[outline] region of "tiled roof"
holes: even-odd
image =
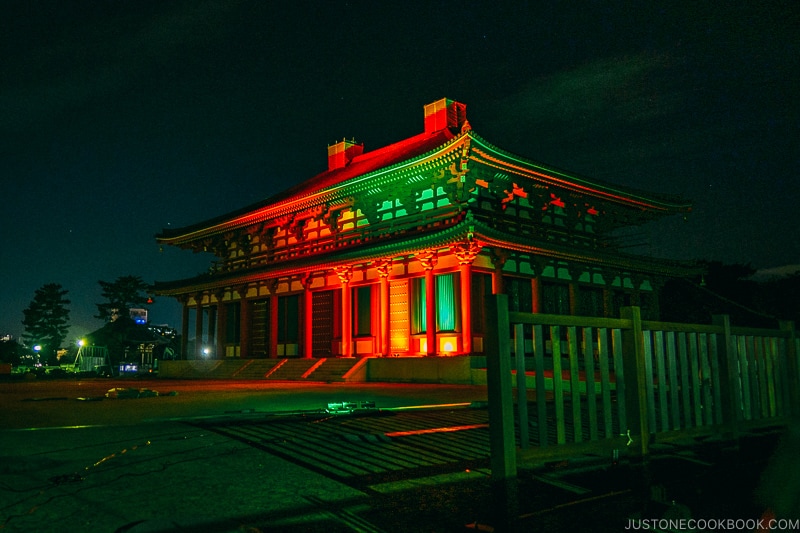
[[[351,179],[413,158],[431,151],[451,140],[456,136],[448,128],[432,133],[422,133],[379,149],[367,152],[355,157],[348,165],[342,168],[323,172],[300,184],[275,195],[268,199],[269,204],[305,195],[323,190]]]
[[[345,167],[323,172],[284,191],[251,205],[189,226],[178,228],[165,228],[156,238],[161,239],[174,238],[217,225],[241,216],[275,204],[306,196],[329,188],[356,177],[412,159],[440,147],[456,137],[456,135],[447,128],[431,133],[423,133],[372,151],[366,152],[356,157]]]

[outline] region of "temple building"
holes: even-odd
[[[478,355],[483,352],[486,329],[485,300],[491,293],[507,293],[513,311],[617,317],[621,305],[640,305],[644,317],[657,318],[659,289],[667,279],[694,274],[692,265],[623,253],[614,231],[690,210],[690,204],[681,198],[611,185],[552,168],[490,144],[471,129],[464,104],[444,98],[424,107],[424,132],[372,152],[350,139],[328,146],[328,168],[323,172],[255,205],[184,228],[163,230],[156,238],[159,244],[212,253],[217,258],[207,274],[187,279],[156,283],[155,293],[182,301],[185,357],[233,358],[429,356]]]

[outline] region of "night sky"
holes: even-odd
[[[625,251],[678,259],[709,259],[767,269],[800,264],[799,167],[800,9],[798,2],[705,2],[674,0],[659,2],[410,2],[124,1],[120,0],[64,1],[4,1],[0,29],[0,228],[2,240],[0,283],[0,334],[22,335],[22,312],[42,284],[56,282],[69,291],[73,338],[100,327],[95,304],[101,301],[99,282],[135,274],[150,282],[190,277],[208,268],[211,257],[171,248],[160,251],[153,236],[164,228],[188,225],[255,203],[326,169],[326,146],[347,136],[373,150],[423,131],[423,105],[445,97],[464,102],[472,128],[489,142],[525,157],[607,182],[686,197],[696,206],[687,220],[677,217],[635,229]],[[180,325],[179,306],[161,297],[149,310],[152,323]]]

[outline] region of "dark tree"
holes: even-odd
[[[25,349],[15,340],[5,340],[0,342],[0,362],[16,365],[20,364],[20,357],[25,354]]]
[[[763,282],[761,284],[763,290],[759,293],[758,304],[761,309],[766,313],[772,314],[783,320],[791,320],[795,322],[795,328],[800,327],[800,270],[787,276],[773,278]]]
[[[67,306],[72,302],[65,298],[68,292],[60,284],[49,283],[36,290],[33,299],[27,309],[23,310],[24,318],[22,322],[25,327],[25,332],[21,339],[30,346],[41,345],[40,353],[46,362],[55,362],[57,352],[67,335],[69,327],[69,310]]]
[[[96,304],[99,312],[96,317],[107,322],[118,316],[128,316],[131,308],[143,307],[150,301],[147,293],[151,287],[138,276],[123,276],[118,278],[113,282],[99,281],[105,302]]]
[[[800,313],[797,302],[800,297],[800,274],[766,281],[752,279],[757,270],[749,265],[735,264],[730,265],[715,261],[701,262],[705,273],[693,280],[674,279],[667,282],[661,294],[661,318],[666,321],[697,323],[709,323],[714,315],[729,315],[733,325],[772,328],[777,326],[777,320],[796,320]]]

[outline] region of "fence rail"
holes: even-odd
[[[495,426],[493,461],[496,450],[509,461],[510,437],[517,452],[512,466],[496,464],[507,472],[515,471],[517,459],[540,458],[555,448],[582,445],[591,449],[624,448],[637,455],[648,455],[650,443],[713,433],[734,438],[743,430],[765,424],[784,425],[789,415],[800,413],[798,397],[800,343],[792,322],[781,322],[780,329],[732,328],[728,316],[716,316],[712,325],[701,325],[641,320],[639,307],[624,308],[617,319],[508,312],[507,297],[499,294],[495,302],[497,319],[489,340],[497,347],[498,361],[490,364],[491,354],[487,360],[488,371],[498,373],[496,380],[489,376],[490,424]],[[513,378],[517,392],[516,418],[513,409]],[[510,341],[497,332],[512,332]],[[510,404],[491,410],[492,403]]]

